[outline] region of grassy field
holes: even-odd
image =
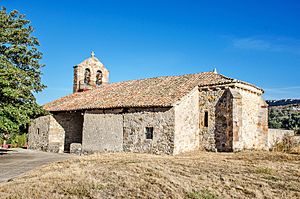
[[[300,198],[300,156],[280,153],[262,152],[216,153],[197,152],[178,156],[160,156],[144,154],[121,153],[113,154],[98,154],[76,158],[51,164],[30,172],[24,176],[5,183],[0,183],[0,198],[78,198],[201,198],[211,199],[218,198]]]

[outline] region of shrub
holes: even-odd
[[[0,145],[1,147],[4,143],[4,140],[1,136],[0,138]]]
[[[16,148],[17,147],[24,147],[26,145],[27,139],[27,134],[25,133],[23,134],[15,134],[12,136],[11,137],[8,141],[8,143],[12,144],[12,147]]]

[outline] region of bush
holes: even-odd
[[[27,140],[27,134],[25,133],[23,134],[15,134],[12,136],[11,137],[8,141],[7,143],[13,145],[11,146],[15,148],[19,147],[23,147],[26,146]]]
[[[0,138],[0,145],[1,147],[4,143],[4,140],[1,136]]]

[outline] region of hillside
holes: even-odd
[[[286,100],[270,100],[266,102],[269,104],[269,127],[278,129],[278,128],[291,130],[295,130],[295,132],[299,134],[300,132],[300,100],[284,99]]]
[[[35,199],[46,198],[63,198],[154,198],[221,198],[300,198],[300,156],[288,154],[264,152],[218,153],[197,152],[197,153],[175,156],[161,156],[145,154],[120,153],[114,154],[102,154],[80,157],[65,161],[52,164],[33,171],[22,177],[9,182],[0,184],[0,198],[31,198]]]
[[[273,107],[274,106],[280,106],[295,105],[300,105],[300,99],[283,99],[281,100],[269,100],[265,101],[267,102],[269,106]]]

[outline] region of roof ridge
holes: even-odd
[[[228,80],[236,80],[236,79],[228,77],[222,74],[217,74],[224,78]]]
[[[94,89],[82,92],[77,92],[60,98],[54,101],[45,104],[44,108],[49,111],[68,111],[88,109],[101,109],[114,108],[137,107],[164,107],[171,106],[177,101],[181,99],[195,87],[210,84],[224,84],[233,82],[235,80],[220,74],[216,74],[213,72],[199,72],[201,73],[186,74],[182,75],[164,76],[145,78],[134,80],[129,80],[104,84]]]
[[[108,86],[118,84],[133,82],[145,80],[156,79],[172,77],[181,77],[185,76],[198,75],[208,73],[214,74],[215,73],[208,71],[210,72],[205,72],[195,73],[180,75],[171,75],[161,76],[145,78],[137,79],[127,80],[123,81],[115,82],[110,83],[101,85],[93,89],[86,91],[83,92],[88,92],[92,90],[95,90],[100,89],[104,86]],[[221,74],[216,74],[219,75]]]
[[[171,77],[180,77],[194,75],[198,75],[206,73],[214,73],[209,71],[210,72],[204,72],[188,74],[178,75],[172,75],[164,76],[152,77],[139,79],[127,80],[123,81],[115,82],[110,83],[101,85],[93,89],[81,92],[72,93],[68,95],[61,97],[53,101],[46,103],[43,105],[41,106],[44,106],[53,102],[56,101],[62,100],[62,99],[77,95],[82,95],[84,92],[84,94],[95,91],[96,90],[102,89],[103,87],[115,85],[126,83],[139,81],[146,80],[155,79]]]
[[[120,83],[132,81],[137,81],[151,79],[155,79],[167,77],[179,77],[186,76],[195,75],[207,73],[214,73],[209,71],[207,72],[194,73],[179,75],[168,75],[162,76],[152,77],[137,79],[132,80],[128,80],[117,82],[110,83],[112,84],[116,83]]]

